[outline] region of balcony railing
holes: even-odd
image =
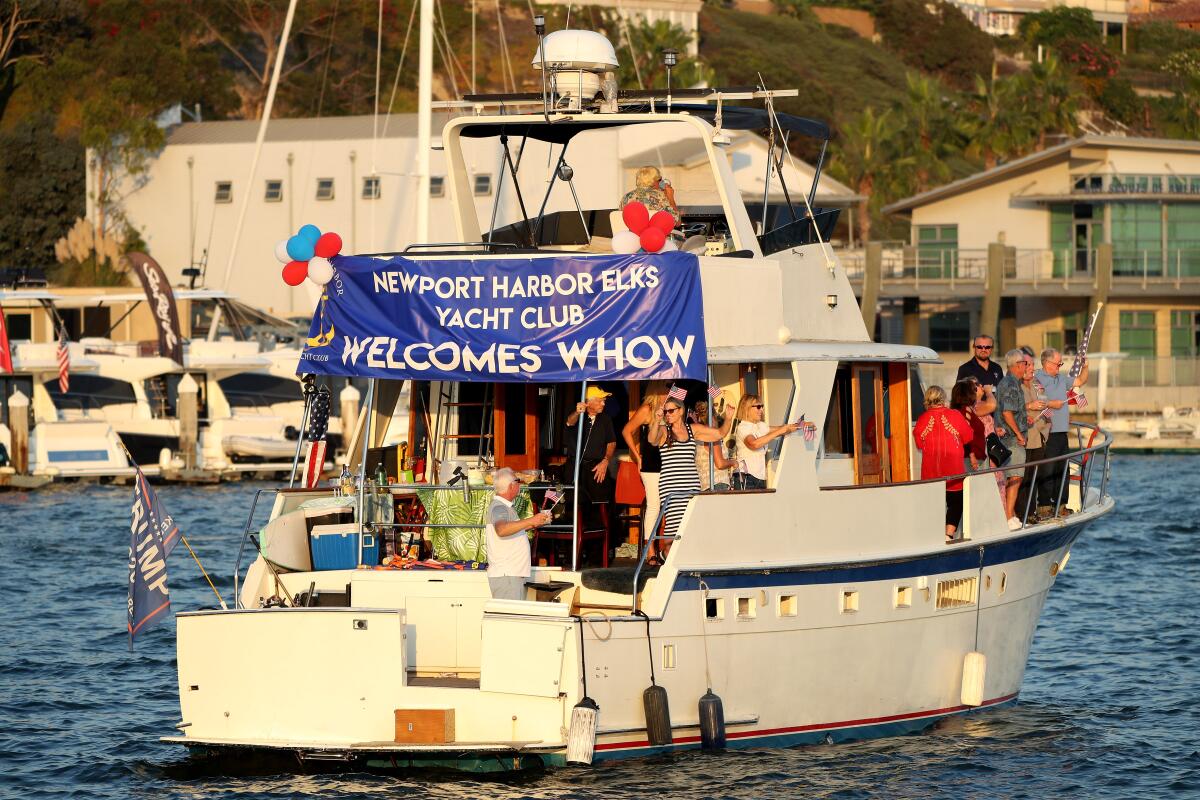
[[[958,249],[914,246],[901,242],[882,242],[881,280],[885,283],[903,283],[919,287],[922,282],[956,284],[982,284],[986,278],[989,252],[985,249],[962,248]],[[1021,249],[1005,251],[1003,273],[1004,283],[1028,283],[1036,287],[1043,283],[1055,283],[1067,288],[1095,282],[1099,251],[1095,248],[1063,248],[1059,249]],[[1185,279],[1200,279],[1200,243],[1189,242],[1186,246],[1168,247],[1167,251],[1143,249],[1113,249],[1113,280],[1124,287],[1139,282],[1143,287],[1169,285],[1180,286]],[[864,278],[866,259],[864,249],[838,251],[838,255],[851,281],[860,281]]]
[[[1161,194],[1200,195],[1200,175],[1152,174],[1071,174],[1072,194]]]

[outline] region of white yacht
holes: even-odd
[[[18,390],[27,400],[29,417],[26,426],[29,432],[27,475],[39,480],[74,479],[129,479],[134,472],[121,448],[119,439],[109,422],[76,404],[57,402],[45,386],[52,383],[57,390],[60,369],[57,342],[39,343],[14,339],[11,343],[12,373],[0,375],[0,441],[11,463],[14,459],[14,444],[10,418],[10,400]],[[55,296],[43,289],[0,290],[0,306],[11,310],[53,303]],[[98,364],[85,356],[83,347],[76,343],[68,343],[69,362],[68,381],[75,386],[86,385],[98,369]],[[11,464],[0,465],[0,486],[20,484],[15,467]]]
[[[1109,512],[1107,435],[1084,428],[1080,449],[1059,460],[1062,516],[1010,530],[993,473],[966,476],[962,524],[952,542],[945,539],[945,479],[922,480],[911,431],[920,409],[915,365],[939,361],[931,349],[871,342],[844,270],[824,242],[837,213],[809,207],[802,191],[774,230],[757,230],[737,190],[723,145],[730,129],[771,129],[776,146],[790,135],[828,135],[823,125],[772,112],[777,93],[752,90],[650,91],[600,97],[601,75],[616,59],[593,40],[602,55],[549,76],[549,102],[532,113],[512,113],[528,97],[474,98],[441,132],[460,243],[365,257],[337,257],[326,309],[336,319],[345,285],[384,297],[403,276],[437,267],[447,274],[515,276],[613,263],[614,213],[632,174],[614,155],[624,137],[650,142],[661,126],[680,126],[705,154],[677,194],[684,232],[701,237],[702,254],[628,255],[621,268],[658,268],[665,284],[699,275],[703,311],[679,323],[702,325],[709,382],[733,398],[757,394],[771,423],[815,422],[815,437],[788,436],[770,457],[766,490],[691,493],[664,564],[650,568],[645,543],[633,565],[580,567],[581,533],[568,521],[570,564],[534,565],[523,600],[492,599],[486,574],[464,558],[456,565],[385,561],[377,537],[391,530],[392,513],[378,514],[378,497],[336,498],[331,489],[281,489],[257,504],[271,508],[265,529],[251,508],[235,578],[235,607],[177,613],[179,725],[168,741],[202,752],[266,754],[394,768],[435,765],[474,770],[505,770],[632,757],[702,746],[761,747],[844,741],[918,731],[948,716],[1017,702],[1042,604],[1085,527]],[[485,438],[496,465],[549,470],[561,458],[562,418],[580,397],[581,383],[548,383],[519,368],[449,385],[437,378],[404,395],[390,375],[434,368],[408,351],[389,328],[361,341],[340,330],[326,350],[306,350],[302,368],[372,379],[367,420],[386,419],[396,397],[406,396],[431,437]],[[512,201],[491,218],[477,213],[462,142],[492,138],[507,177],[499,193],[537,190],[534,202]],[[459,496],[463,485],[391,484],[393,503],[423,503],[430,536],[438,532],[437,496]],[[606,182],[613,198],[606,208],[577,208],[570,180]],[[471,434],[477,420],[438,430],[430,398],[443,398],[451,421],[480,406],[491,428]],[[626,414],[636,406],[640,382],[594,375]],[[380,435],[369,422],[351,445],[357,471],[366,476],[365,451]],[[647,366],[638,379],[678,376],[665,355]],[[331,532],[350,542],[339,563],[317,540]],[[431,344],[452,351],[468,335],[441,331]],[[264,664],[286,665],[258,681]],[[488,487],[467,487],[464,504]],[[622,333],[644,333],[631,318]],[[554,308],[550,298],[527,308]]]

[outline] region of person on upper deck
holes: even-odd
[[[486,533],[487,575],[493,598],[500,599],[525,599],[525,584],[531,573],[531,552],[526,530],[551,523],[552,515],[546,510],[524,520],[520,519],[512,504],[520,490],[519,481],[512,469],[505,467],[497,470],[493,477],[494,497],[488,511]]]
[[[946,481],[946,501],[945,534],[948,541],[953,539],[962,516],[963,506],[963,457],[974,435],[972,427],[964,416],[946,407],[946,394],[941,386],[931,386],[924,394],[925,412],[919,417],[914,427],[914,442],[922,452],[921,476],[922,480],[960,476]],[[957,393],[962,395],[966,385]],[[960,396],[960,404],[964,398]]]
[[[994,338],[985,334],[978,334],[973,341],[973,357],[959,367],[956,378],[956,382],[968,377],[975,377],[985,389],[985,394],[989,394],[989,387],[993,390],[997,387],[1004,376],[1003,368],[991,359],[994,346]],[[980,413],[993,413],[994,405],[985,401],[984,408]]]
[[[792,423],[771,427],[765,420],[764,404],[759,395],[747,394],[742,397],[739,403],[736,416],[737,422],[734,428],[736,470],[733,476],[733,488],[741,490],[766,488],[767,471],[766,462],[766,444],[778,437],[792,433],[800,429],[800,423]]]
[[[639,202],[645,205],[651,217],[661,210],[671,212],[677,226],[681,220],[680,212],[676,203],[674,189],[670,183],[664,180],[658,168],[651,166],[643,166],[635,173],[635,188],[625,194],[620,203],[620,209],[633,202]]]

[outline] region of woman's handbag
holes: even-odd
[[[624,505],[639,506],[645,501],[645,490],[636,463],[632,461],[619,461],[614,499],[616,503]]]
[[[1003,467],[1009,460],[1012,454],[1011,450],[1006,446],[1002,442],[997,434],[993,432],[988,435],[986,441],[986,449],[989,457],[996,467]]]

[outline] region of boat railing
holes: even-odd
[[[977,475],[1003,473],[1019,468],[1023,470],[1034,468],[1029,482],[1036,487],[1038,471],[1056,464],[1063,464],[1053,511],[1055,518],[1059,515],[1067,495],[1068,479],[1079,481],[1080,511],[1103,503],[1111,468],[1110,459],[1110,448],[1113,440],[1112,436],[1095,425],[1079,422],[1070,422],[1076,439],[1077,448],[1057,456],[1026,462],[1020,465],[993,467],[947,476],[879,484],[852,484],[821,487],[822,491],[839,491],[938,483],[965,479]],[[1020,519],[1022,528],[1029,524],[1029,512],[1034,509],[1033,500],[1036,490],[1030,490]],[[1098,491],[1092,503],[1088,502],[1089,490],[1095,482],[1098,462],[1100,465]],[[1070,468],[1073,464],[1079,467],[1078,473],[1073,475]],[[1087,444],[1083,444],[1083,435],[1089,431]],[[1097,437],[1103,437],[1100,442],[1096,442]]]
[[[250,537],[255,513],[261,496],[265,493],[275,491],[268,489],[260,489],[255,492],[250,510],[244,528],[237,556],[233,578],[233,595],[236,609],[241,607],[239,590],[240,570],[246,544]]]

